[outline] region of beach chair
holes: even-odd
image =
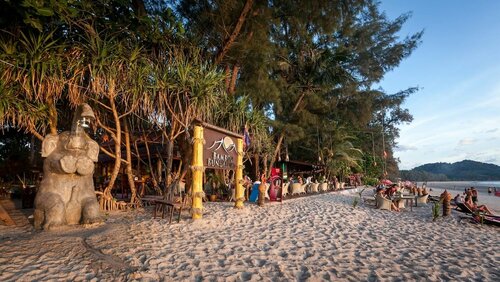
[[[328,183],[326,182],[322,183],[321,182],[319,189],[321,191],[327,191],[328,189]]]
[[[267,199],[270,200],[269,192],[270,186],[270,184],[268,183],[264,184],[266,185],[266,191],[264,196],[266,200]]]
[[[456,210],[462,212],[469,214],[473,214],[474,212],[467,206],[463,203],[461,202],[457,202],[455,203],[456,205]]]
[[[405,208],[405,201],[407,200],[400,198],[402,199],[397,200],[395,203],[396,206],[400,209]]]
[[[282,192],[282,196],[284,199],[285,195],[287,195],[289,194],[288,187],[289,189],[289,184],[291,183],[287,182],[283,184]]]
[[[426,205],[427,203],[427,199],[428,201],[429,194],[425,195],[416,197],[416,205],[418,206],[419,204]]]
[[[383,197],[379,195],[378,195],[375,197],[376,201],[376,205],[377,209],[389,210],[390,212],[391,208],[392,201]]]
[[[319,192],[318,188],[320,184],[318,183],[312,183],[311,186],[311,190],[314,194],[315,193]]]
[[[479,215],[477,214],[472,217],[475,222],[483,224],[487,224],[491,225],[500,226],[500,216],[489,215],[485,214],[481,214]]]
[[[306,184],[303,184],[303,185],[299,183],[293,183],[292,186],[292,195],[298,194],[302,194],[305,193],[305,190],[304,190],[306,186]]]
[[[376,200],[375,196],[363,196],[362,199],[364,204],[367,205],[371,205],[376,207]]]

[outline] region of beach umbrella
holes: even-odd
[[[382,181],[381,179],[381,183],[385,185],[389,185],[393,184],[391,180],[387,179],[383,179]]]

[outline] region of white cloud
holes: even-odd
[[[401,152],[410,151],[416,151],[418,148],[414,146],[408,145],[397,145],[395,149],[395,151]]]
[[[471,138],[463,138],[465,139],[461,139],[458,143],[458,146],[472,145],[472,144],[476,143],[476,140]]]

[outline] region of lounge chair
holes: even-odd
[[[500,220],[500,215],[495,215],[487,214],[483,211],[474,211],[469,208],[465,203],[459,202],[455,202],[456,206],[456,210],[468,214],[478,214],[478,213],[488,217],[495,218],[496,220]]]
[[[493,225],[500,226],[500,217],[498,216],[489,215],[485,214],[481,214],[483,215],[476,215],[472,217],[475,222],[483,224],[489,224]]]
[[[390,212],[391,208],[392,201],[383,197],[379,195],[378,195],[375,197],[376,201],[376,205],[377,209],[382,209],[389,210]]]
[[[456,205],[456,210],[459,211],[469,214],[473,214],[474,212],[467,206],[463,203],[461,202],[457,202],[455,203]]]

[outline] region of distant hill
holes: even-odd
[[[483,181],[500,180],[500,166],[469,160],[465,160],[454,163],[434,163],[426,164],[416,167],[411,170],[404,170],[400,171],[401,178],[414,181]]]

